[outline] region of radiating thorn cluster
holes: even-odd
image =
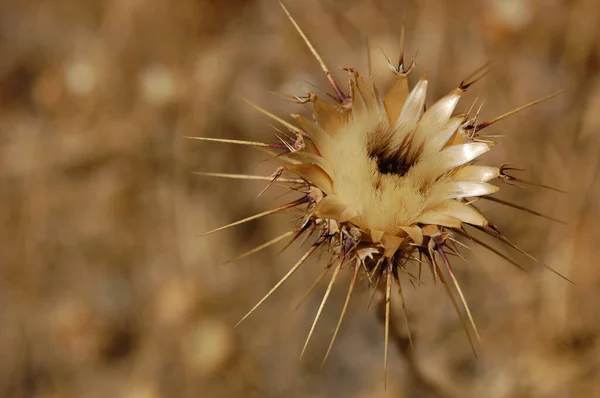
[[[414,61],[406,69],[402,52],[397,67],[388,59],[394,77],[390,86],[382,96],[374,83],[370,69],[368,83],[355,69],[345,68],[349,75],[348,93],[344,93],[333,79],[326,65],[297,23],[282,4],[284,10],[320,64],[334,90],[337,102],[330,103],[309,90],[306,97],[291,97],[312,107],[312,119],[293,113],[294,125],[251,103],[253,107],[281,124],[286,131],[277,132],[278,143],[272,144],[231,140],[201,139],[254,146],[272,155],[283,164],[270,177],[203,173],[217,177],[254,179],[268,182],[267,188],[277,182],[302,194],[299,199],[274,209],[247,218],[209,232],[213,232],[292,208],[299,208],[303,212],[294,229],[239,256],[244,257],[289,238],[287,246],[301,238],[317,237],[310,248],[275,286],[242,320],[252,312],[295,273],[317,249],[326,249],[332,257],[321,277],[331,269],[332,275],[303,349],[304,353],[337,278],[343,269],[350,268],[352,276],[347,298],[325,358],[329,355],[357,281],[362,274],[375,291],[381,293],[385,303],[385,351],[384,366],[386,370],[392,288],[394,282],[403,301],[401,277],[405,277],[414,285],[421,284],[421,269],[424,264],[430,269],[434,281],[441,282],[464,328],[474,352],[479,335],[472,315],[449,260],[450,255],[461,257],[454,234],[463,236],[517,265],[514,261],[468,233],[466,227],[477,229],[516,250],[532,260],[538,261],[507,239],[474,204],[477,200],[486,199],[540,216],[538,212],[490,196],[500,188],[491,181],[549,187],[532,183],[507,173],[516,170],[505,165],[498,167],[473,163],[496,143],[479,133],[484,128],[539,101],[526,105],[487,122],[476,123],[481,107],[473,114],[455,114],[455,109],[463,93],[487,72],[487,66],[476,71],[445,96],[426,108],[428,78],[426,74],[409,90],[408,75],[414,66]],[[406,307],[402,302],[407,332],[412,345]],[[418,264],[417,277],[408,269],[409,264]],[[284,173],[292,174],[295,178],[283,178]]]

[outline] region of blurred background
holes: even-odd
[[[384,55],[397,59],[402,19],[407,15],[407,58],[418,52],[412,83],[427,71],[430,79],[429,103],[456,87],[462,79],[487,61],[492,61],[492,72],[468,92],[458,109],[466,112],[476,98],[485,102],[480,121],[565,88],[567,92],[488,128],[484,133],[505,136],[485,160],[490,164],[514,163],[523,178],[564,189],[568,193],[503,185],[498,196],[569,222],[563,225],[494,204],[485,210],[511,240],[576,282],[573,286],[515,252],[494,244],[529,270],[525,273],[481,247],[461,251],[468,261],[453,261],[483,339],[479,358],[475,359],[444,290],[426,278],[424,287],[404,289],[416,347],[413,359],[391,347],[387,391],[383,385],[383,330],[374,309],[366,310],[370,294],[364,281],[358,287],[331,356],[323,368],[319,368],[348,289],[348,274],[336,285],[304,360],[297,360],[325,287],[321,285],[297,311],[293,309],[322,270],[325,257],[308,262],[295,278],[238,328],[232,327],[288,269],[303,252],[296,245],[280,255],[276,246],[237,263],[221,263],[291,228],[291,214],[263,219],[199,239],[200,233],[273,207],[284,191],[276,187],[257,200],[262,182],[220,180],[192,175],[195,170],[269,175],[279,165],[252,148],[185,140],[185,135],[273,141],[272,122],[236,98],[239,94],[279,115],[310,111],[271,92],[302,94],[305,86],[330,90],[316,63],[275,0],[1,0],[0,15],[0,397],[363,397],[600,397],[600,271],[597,266],[599,251],[600,59],[600,6],[596,0],[420,0],[289,0],[285,2],[341,82],[347,77],[340,67],[367,69],[366,38],[371,42],[375,79],[384,88],[391,77]]]

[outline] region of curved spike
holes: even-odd
[[[269,181],[269,182],[273,180],[273,176],[259,176],[255,175],[235,174],[224,173],[206,172],[195,171],[191,174],[212,177],[234,179],[252,180],[265,181]],[[299,183],[303,183],[302,179],[277,178],[277,182]]]
[[[471,312],[463,293],[457,280],[455,276],[451,265],[443,249],[443,243],[438,240],[434,238],[436,241],[436,248],[450,275],[456,288],[460,298],[466,311],[470,322],[478,342],[480,341],[480,336],[475,323]]]
[[[298,261],[278,283],[256,304],[235,326],[236,327],[238,326],[246,319],[268,298],[295,273],[298,269],[318,247],[322,244],[325,239],[326,238],[322,237],[313,244],[310,248]]]
[[[315,58],[319,63],[321,68],[325,74],[330,83],[334,89],[340,103],[345,101],[346,97],[341,90],[333,78],[327,66],[310,41],[288,10],[281,1],[279,3],[286,15],[302,38],[305,43]]]
[[[379,287],[383,273],[381,270],[377,270],[379,263],[378,263],[373,272],[378,271],[376,280],[375,280],[373,292],[367,305],[367,310],[369,310],[372,305],[374,299]],[[372,274],[370,278],[371,280],[372,278]]]
[[[249,100],[243,97],[239,98],[256,110],[281,124],[287,128],[291,131],[297,134],[302,134],[302,130],[281,118],[277,116]]]
[[[490,120],[479,124],[475,128],[475,133],[503,119],[513,115],[519,112],[537,104],[550,99],[561,94],[567,90],[563,90],[558,92],[536,100],[517,108],[505,113]]]
[[[398,279],[397,282],[399,289],[398,291],[401,298],[402,303],[402,307],[405,323],[405,325],[410,346],[412,351],[414,352],[414,346],[412,336],[409,325],[409,321],[407,309],[405,300],[402,289],[401,283]]]
[[[470,332],[467,327],[467,325],[458,305],[452,293],[444,276],[443,275],[439,266],[433,257],[433,262],[432,266],[435,267],[436,272],[451,302],[464,330],[475,357],[477,357],[477,351]]]
[[[529,185],[532,186],[546,189],[561,193],[566,193],[566,191],[550,186],[544,184],[533,182],[516,177],[505,173],[506,170],[523,171],[523,170],[515,168],[510,168],[505,165],[500,167],[500,174],[499,178],[504,182],[511,185],[519,186],[518,184],[510,183],[515,181],[525,185]]]
[[[561,278],[574,285],[574,282],[551,267],[517,246],[496,230],[492,224],[489,225],[491,226],[487,228],[472,226],[491,236],[501,241],[528,258],[547,269]]]
[[[292,312],[295,312],[301,307],[314,291],[323,279],[331,267],[327,266],[321,273],[319,276],[304,295],[298,302],[295,306]]]
[[[269,215],[294,207],[307,202],[307,200],[304,196],[303,198],[297,200],[274,209],[269,210],[246,218],[232,223],[215,229],[196,236],[200,237],[208,235],[235,226]]]
[[[562,220],[549,216],[543,214],[519,205],[508,202],[494,197],[489,196],[485,196],[483,199],[502,204],[537,216],[545,218],[549,220],[557,222],[566,226],[568,223]]]
[[[469,87],[477,82],[486,75],[490,72],[490,66],[491,62],[487,62],[473,72],[459,84],[459,90],[466,91]]]
[[[241,145],[254,146],[263,147],[278,148],[282,147],[278,144],[271,144],[259,142],[248,141],[229,139],[225,139],[206,137],[189,136],[185,136],[184,138],[197,140],[206,141],[225,143]]]
[[[277,237],[258,246],[230,260],[227,260],[224,264],[225,264],[240,260],[253,254],[277,243],[289,236],[293,235],[294,231],[289,231]]]
[[[387,388],[388,359],[389,337],[390,320],[391,298],[391,288],[392,274],[393,274],[391,262],[388,259],[387,264],[387,270],[385,271],[387,275],[386,281],[385,298],[385,320],[384,343],[384,388]]]
[[[335,341],[341,325],[348,307],[359,272],[360,268],[360,264],[357,262],[355,265],[353,275],[350,284],[349,290],[339,319],[333,335],[329,346],[322,362],[321,367],[325,364]]]
[[[472,240],[472,241],[488,250],[507,261],[516,267],[520,270],[525,272],[526,270],[522,266],[512,259],[486,243],[466,233],[459,229],[455,229],[454,232],[458,233],[468,239]]]
[[[339,261],[335,269],[329,284],[320,305],[306,340],[303,348],[300,355],[300,359],[302,358],[305,352],[319,319],[323,309],[326,303],[331,292],[333,286],[338,276],[344,261],[344,257],[342,256]]]

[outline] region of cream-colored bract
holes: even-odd
[[[349,94],[345,94],[334,81],[327,67],[303,31],[282,4],[283,9],[318,61],[334,89],[337,103],[331,104],[310,91],[307,97],[297,99],[312,106],[312,117],[292,115],[297,124],[292,124],[251,103],[253,107],[279,123],[289,131],[278,135],[280,143],[268,143],[195,137],[202,140],[253,146],[269,153],[283,163],[271,177],[217,173],[197,173],[214,177],[256,180],[283,184],[301,193],[301,197],[294,201],[208,232],[214,232],[292,208],[301,208],[304,214],[294,229],[239,256],[245,257],[288,238],[293,242],[301,236],[318,236],[310,248],[275,286],[251,310],[242,321],[295,273],[316,250],[327,247],[333,260],[326,264],[326,270],[333,269],[333,274],[302,351],[306,348],[339,273],[346,267],[352,268],[352,277],[346,301],[325,358],[329,355],[359,276],[363,274],[375,290],[382,293],[385,318],[385,346],[384,367],[387,371],[387,349],[389,338],[392,281],[396,282],[403,300],[400,275],[412,277],[406,267],[411,261],[419,264],[419,280],[421,264],[426,264],[445,289],[465,330],[474,351],[478,333],[472,316],[448,258],[448,254],[459,255],[454,234],[468,236],[465,227],[473,227],[507,245],[533,260],[537,260],[510,242],[474,205],[477,200],[486,199],[540,216],[534,211],[490,196],[500,189],[490,181],[530,184],[509,174],[510,168],[472,164],[477,158],[491,149],[495,143],[479,133],[482,129],[516,112],[550,97],[538,100],[486,122],[477,124],[477,115],[453,114],[463,93],[487,72],[484,67],[462,82],[456,89],[427,108],[426,99],[428,80],[424,75],[410,91],[407,76],[412,66],[405,70],[402,53],[397,66],[390,64],[395,78],[383,96],[370,78],[370,84],[355,70],[349,69]],[[471,325],[470,331],[455,298],[455,293],[459,296]],[[507,257],[483,242],[469,236],[475,242],[512,262]],[[290,173],[293,178],[282,178],[283,173]],[[408,317],[404,312],[409,339]]]

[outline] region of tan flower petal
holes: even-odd
[[[309,136],[317,147],[320,153],[326,158],[330,158],[331,154],[331,150],[332,142],[331,138],[325,130],[324,130],[314,122],[303,117],[297,114],[290,115],[297,120],[300,125]]]
[[[496,186],[488,183],[482,183],[470,181],[457,181],[443,184],[442,186],[434,188],[437,190],[443,190],[446,199],[454,199],[468,197],[475,197],[489,195],[498,191],[500,189]]]
[[[333,194],[334,190],[333,187],[333,183],[329,175],[320,167],[314,164],[295,164],[291,165],[287,165],[281,166],[286,170],[304,179],[317,187],[327,194]]]
[[[361,94],[355,81],[354,82],[351,78],[350,83],[350,89],[352,101],[352,111],[351,115],[354,120],[363,120],[368,114],[368,110],[367,105]]]
[[[464,122],[464,116],[460,115],[451,118],[446,124],[442,126],[437,130],[433,131],[429,133],[429,137],[424,137],[426,143],[426,147],[432,151],[440,151],[453,136],[454,134]]]
[[[394,126],[398,119],[409,94],[409,87],[407,77],[405,74],[397,74],[390,88],[386,94],[384,100],[384,105],[388,118],[389,124]]]
[[[335,136],[345,124],[345,117],[342,115],[340,107],[335,105],[330,104],[324,101],[319,97],[312,93],[310,93],[310,100],[313,105],[313,111],[318,122],[322,129],[328,133],[331,137],[335,137]]]
[[[415,86],[408,96],[398,119],[392,121],[392,125],[399,129],[403,133],[414,130],[420,118],[423,113],[427,88],[428,83],[426,74]]]
[[[399,228],[406,232],[416,244],[421,245],[423,242],[423,233],[420,227],[416,226],[400,226]]]
[[[436,133],[446,125],[450,119],[463,91],[459,89],[457,89],[439,100],[422,115],[416,135],[417,140],[432,138],[432,134]],[[457,125],[454,130],[450,132],[445,141],[447,141],[450,136],[458,127]]]
[[[425,212],[419,217],[418,222],[424,224],[428,224],[442,226],[453,228],[461,228],[461,221],[454,217],[437,213],[438,212]]]
[[[478,165],[468,165],[461,168],[453,175],[452,179],[458,181],[466,181],[487,182],[495,178],[499,177],[500,173],[500,169],[498,167]]]
[[[340,220],[341,213],[346,210],[346,206],[341,202],[337,196],[333,195],[329,195],[320,200],[319,203],[315,206],[314,211],[315,215],[320,218],[329,219]]]
[[[404,240],[403,238],[399,237],[389,234],[384,234],[383,239],[382,237],[382,242],[384,246],[384,255],[387,257],[392,257],[396,252]]]
[[[329,174],[329,176],[333,175],[332,172],[332,166],[329,161],[318,155],[307,151],[298,151],[287,154],[288,157],[293,158],[301,158],[303,163],[312,163],[322,168],[325,172]]]
[[[357,86],[367,107],[371,111],[375,111],[377,106],[377,101],[376,103],[375,95],[370,87],[366,83],[363,77],[358,74],[358,72],[354,72],[354,78],[355,76]]]
[[[440,152],[440,163],[444,165],[439,171],[440,174],[467,163],[473,160],[489,150],[490,148],[489,144],[480,142],[474,142],[470,143],[462,144],[447,147]]]
[[[489,225],[487,219],[472,206],[457,200],[447,200],[430,210],[431,212],[435,212],[442,215],[454,217],[465,223],[481,226]]]
[[[384,234],[384,231],[377,230],[371,229],[371,238],[373,242],[381,242],[381,240]]]

